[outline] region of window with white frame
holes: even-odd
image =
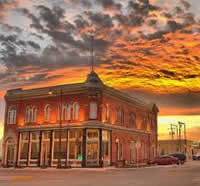
[[[16,106],[11,106],[10,108],[9,106],[8,113],[8,118],[7,123],[10,124],[16,124]]]
[[[129,115],[129,127],[134,128],[136,128],[136,114],[132,112],[130,112]]]
[[[31,111],[32,113],[30,106],[28,106],[27,108],[26,106],[25,115],[25,121],[26,123],[31,122]]]
[[[116,110],[117,117],[116,115],[117,119],[116,117],[117,120],[118,125],[119,124],[123,124],[124,122],[124,112],[123,108],[120,107],[120,108]]]
[[[66,111],[65,116],[66,120],[71,120],[71,105],[70,104],[66,104]]]
[[[20,144],[20,150],[19,155],[20,165],[26,164],[24,165],[26,165],[28,159],[29,149],[29,132],[24,132],[19,135],[21,135],[20,139],[21,137]]]
[[[97,103],[95,102],[90,102],[90,107],[89,118],[92,119],[97,119]]]
[[[39,161],[40,155],[40,133],[38,132],[32,132],[30,135],[30,144],[29,142],[30,147],[29,147],[31,152],[30,153],[30,164],[32,164],[37,165]]]
[[[32,109],[32,120],[30,121],[35,122],[37,121],[37,108],[34,106]]]
[[[78,103],[76,103],[78,102],[74,103],[73,108],[73,120],[78,120],[79,116],[79,111],[80,107]]]
[[[60,158],[62,159],[66,159],[67,155],[67,131],[65,130],[61,130],[63,131],[54,131],[53,136],[53,144],[54,142],[53,149],[53,157],[54,161],[56,161]],[[59,139],[61,136],[61,143],[60,145]]]
[[[45,108],[45,119],[46,121],[50,121],[51,111],[50,105],[46,105]]]
[[[110,109],[108,104],[107,104],[103,106],[103,110],[102,115],[103,121],[110,121]]]

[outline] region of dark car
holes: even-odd
[[[179,159],[171,156],[166,155],[164,156],[156,157],[155,159],[148,162],[148,164],[152,164],[163,165],[178,164],[179,164]]]
[[[186,155],[185,154],[180,152],[175,152],[177,153],[173,153],[169,155],[177,158],[178,158],[181,164],[184,164],[186,160]]]
[[[200,160],[200,152],[192,156],[192,159],[195,160]]]

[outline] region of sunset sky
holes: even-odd
[[[200,42],[200,0],[194,0],[0,0],[0,124],[0,139],[3,133],[4,108],[5,104],[3,98],[6,90],[22,87],[27,89],[60,84],[74,83],[84,81],[90,69],[90,34],[95,35],[95,70],[106,85],[119,89],[148,102],[155,102],[160,109],[158,122],[159,128],[159,139],[169,138],[169,123],[177,124],[179,120],[187,124],[188,139],[200,140]]]

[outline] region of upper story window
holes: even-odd
[[[142,121],[142,129],[145,130],[147,129],[147,118],[145,116]]]
[[[117,109],[117,117],[116,120],[117,118],[117,123],[124,124],[124,112],[123,108],[119,107],[121,108]]]
[[[46,105],[45,108],[45,119],[46,121],[50,121],[51,111],[50,105]]]
[[[79,116],[79,111],[80,107],[78,103],[76,103],[78,102],[74,103],[73,108],[73,120],[78,120]]]
[[[132,112],[130,113],[129,114],[129,126],[135,128],[136,128],[136,114]]]
[[[71,120],[71,105],[70,104],[66,104],[65,109],[65,119],[67,120]]]
[[[31,107],[27,106],[29,107],[26,107],[25,116],[25,122],[28,123],[26,122],[31,122],[31,111],[32,113]]]
[[[95,102],[90,102],[90,108],[89,106],[90,109],[89,114],[89,118],[92,119],[97,119],[97,103]]]
[[[8,113],[8,118],[7,123],[10,124],[16,124],[16,106],[11,106],[10,108],[9,106]]]
[[[107,104],[103,106],[103,110],[102,115],[103,121],[110,121],[110,118],[111,112],[110,108],[108,104]]]
[[[32,122],[36,122],[37,120],[37,113],[38,111],[36,107],[34,106],[32,109],[32,115],[31,120]]]
[[[34,105],[33,107],[27,106],[25,112],[25,121],[26,123],[31,122],[36,122],[37,120],[37,113],[38,111],[36,107]]]
[[[58,115],[59,121],[61,116],[62,120],[71,120],[71,110],[72,108],[70,104],[65,104],[67,105],[63,105],[62,108],[62,114],[60,111],[60,104],[58,107]]]

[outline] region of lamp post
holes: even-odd
[[[186,133],[186,124],[182,122],[178,121],[179,129],[179,133],[180,147],[180,151],[181,149],[181,129],[183,125],[184,127],[184,136],[185,146],[184,144],[185,148],[184,150],[186,154],[187,152],[187,146]]]
[[[59,111],[59,156],[58,161],[57,168],[61,168],[62,167],[61,162],[61,139],[62,125],[62,89],[60,89],[60,96]]]
[[[59,152],[58,161],[57,168],[62,168],[61,163],[61,140],[62,126],[62,88],[60,89],[59,98],[60,98],[59,103]],[[51,91],[49,91],[49,94],[51,95],[54,93]]]

